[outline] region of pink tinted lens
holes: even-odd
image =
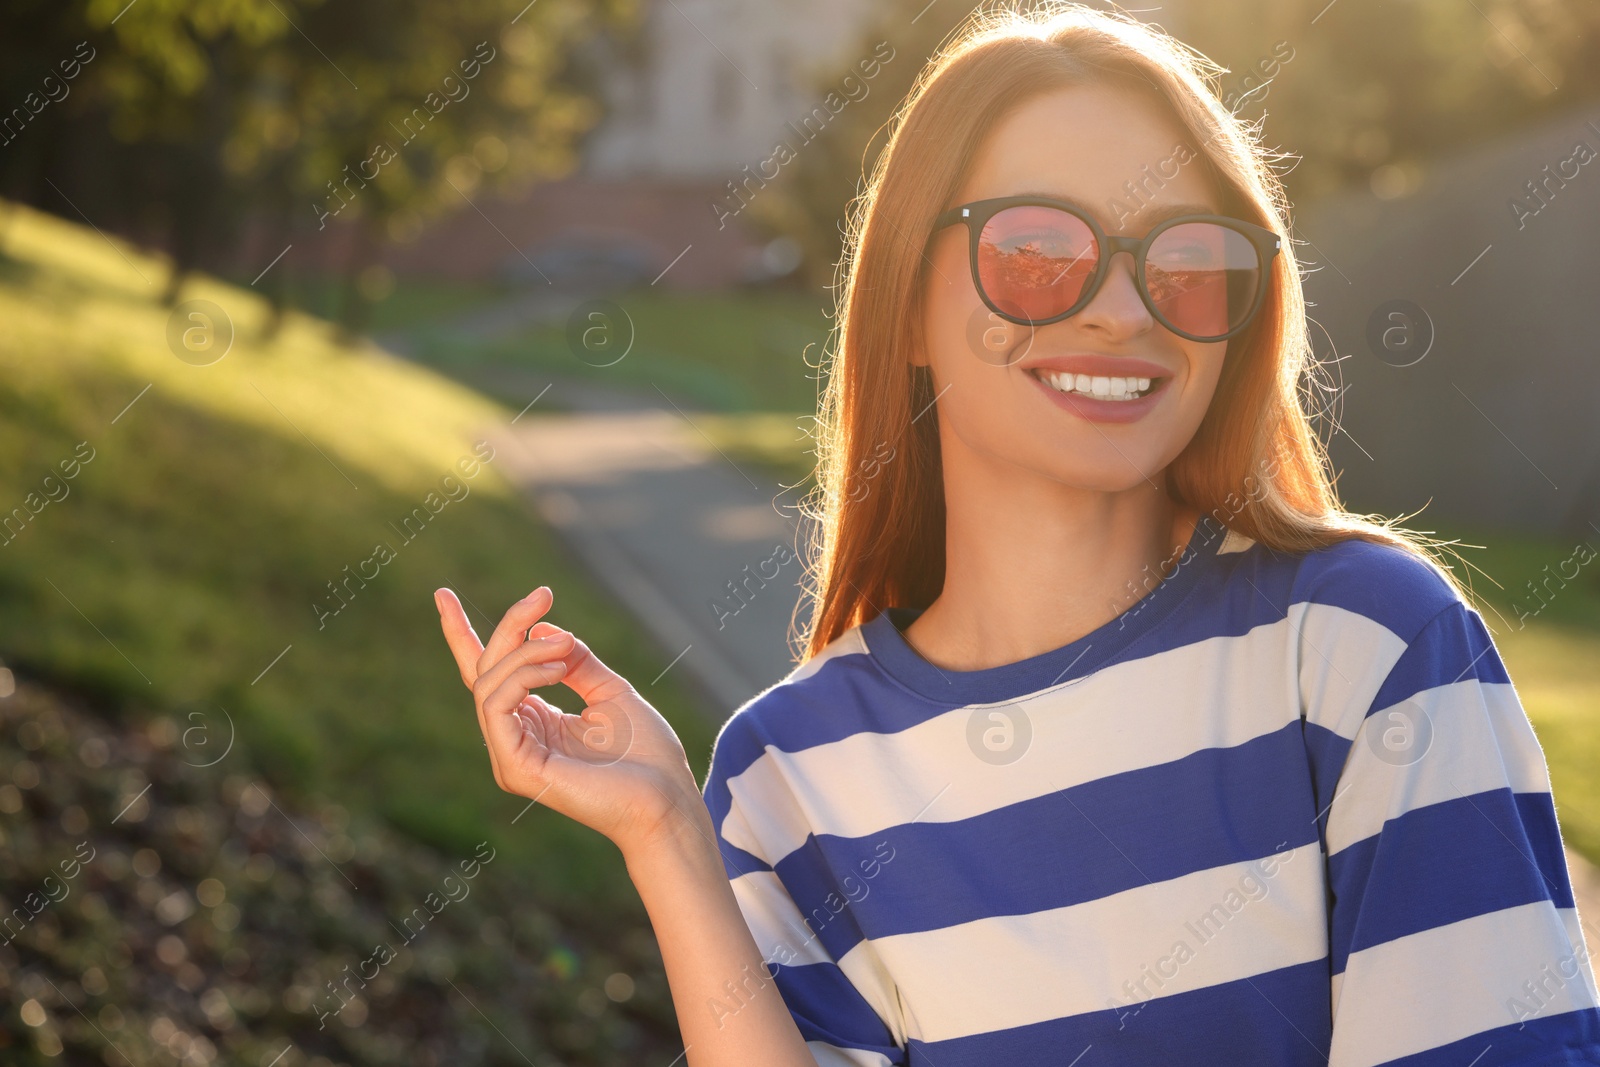
[[[978,271],[981,285],[992,304],[1008,314],[1031,320],[1049,319],[1074,306],[1095,269],[1099,252],[1092,230],[1079,218],[1058,209],[1042,206],[1019,206],[997,212],[984,227],[978,243]]]
[[[1213,223],[1196,222],[1173,225],[1158,236],[1147,254],[1145,273],[1151,299],[1168,321],[1179,329],[1201,337],[1217,337],[1227,333],[1246,318],[1254,304],[1262,279],[1261,261],[1253,244],[1241,232]]]

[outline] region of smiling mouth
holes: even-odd
[[[1083,375],[1036,369],[1028,372],[1048,387],[1065,394],[1106,401],[1129,401],[1138,399],[1158,389],[1166,379]]]

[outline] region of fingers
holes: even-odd
[[[547,612],[553,601],[553,593],[547,586],[541,586],[509,608],[484,647],[477,661],[477,673],[481,674],[525,641],[528,630]]]
[[[478,675],[472,687],[476,698],[481,702],[491,693],[498,689],[507,677],[522,667],[555,660],[569,649],[573,640],[573,636],[563,630],[554,634],[527,642]],[[540,685],[549,685],[561,681],[565,668],[561,674],[556,674]]]
[[[569,669],[565,678],[560,679],[590,706],[613,699],[631,690],[632,686],[623,678],[604,664],[589,648],[584,642],[569,634],[572,639],[572,649],[563,655]]]
[[[566,665],[558,660],[521,666],[510,672],[496,685],[491,688],[484,686],[486,692],[483,701],[484,714],[491,719],[505,719],[514,721],[509,712],[520,709],[527,698],[530,689],[551,684],[559,680],[566,670]]]
[[[491,650],[487,650],[472,627],[457,595],[446,586],[435,591],[434,600],[440,615],[442,629],[464,684],[471,689],[480,673],[493,663]],[[540,621],[531,627],[530,636],[534,638],[551,636],[565,631],[549,621]],[[532,598],[532,594],[512,607],[506,618]],[[519,636],[508,647],[514,647],[521,640]],[[506,619],[502,619],[502,629],[506,624]],[[490,640],[493,647],[495,634]]]
[[[464,683],[470,688],[477,678],[477,663],[483,651],[483,646],[471,625],[457,596],[447,587],[435,591],[435,602],[440,614],[441,626]]]
[[[553,684],[565,670],[565,665],[558,661],[523,666],[510,673],[501,684],[480,701],[479,718],[489,752],[494,779],[502,789],[521,795],[528,784],[524,780],[530,773],[537,777],[548,764],[549,746],[540,725],[542,714],[540,706],[533,703],[528,690],[535,687]],[[526,745],[525,732],[532,732],[533,745]]]

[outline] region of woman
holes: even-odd
[[[598,829],[619,845],[656,930],[692,1067],[759,1064],[1515,1064],[1600,1063],[1600,1012],[1566,869],[1543,755],[1482,620],[1416,535],[1341,509],[1300,398],[1309,358],[1304,304],[1281,189],[1256,139],[1211,93],[1208,61],[1132,20],[1061,6],[974,18],[931,63],[899,114],[855,217],[819,438],[821,543],[804,662],[736,712],[719,734],[703,796],[668,725],[577,638],[544,621],[553,596],[544,586],[510,609],[484,648],[448,589],[438,593],[443,626],[475,701],[498,783]],[[528,690],[562,681],[589,705],[566,716]]]

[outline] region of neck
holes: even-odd
[[[1098,491],[1063,485],[1032,472],[989,463],[960,448],[946,450],[944,477],[946,508],[946,568],[942,594],[906,630],[907,641],[929,662],[949,670],[977,670],[1015,662],[1058,648],[1080,638],[1132,608],[1166,574],[1194,530],[1199,512],[1172,500],[1161,485],[1144,480],[1123,491]]]

